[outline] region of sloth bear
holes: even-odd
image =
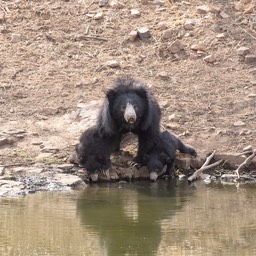
[[[96,126],[93,126],[85,131],[81,136],[79,142],[76,146],[76,151],[78,160],[78,164],[85,167],[88,172],[91,173],[91,177],[92,181],[98,181],[98,171],[108,171],[111,167],[111,162],[110,157],[111,153],[119,149],[121,139],[119,134],[115,135],[108,135],[100,136]]]
[[[192,156],[196,157],[197,154],[195,150],[192,146],[185,144],[178,138],[173,134],[167,131],[161,132],[159,143],[155,145],[149,154],[144,155],[143,164],[146,165],[150,172],[150,179],[154,181],[156,180],[158,176],[162,174],[163,167],[167,164],[166,175],[172,177],[174,169],[174,165],[176,157],[176,150],[178,150],[182,153],[189,154]]]
[[[126,77],[117,79],[117,80],[112,89],[108,90],[101,110],[98,117],[97,124],[100,136],[111,136],[131,132],[138,135],[138,151],[135,160],[136,163],[143,163],[143,156],[151,150],[158,141],[160,136],[160,127],[161,111],[156,99],[145,84],[128,76]]]

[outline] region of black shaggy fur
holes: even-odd
[[[139,143],[137,155],[135,161],[142,164],[143,156],[152,149],[159,139],[160,133],[160,128],[161,110],[154,96],[145,84],[130,77],[125,77],[117,80],[112,89],[107,91],[104,103],[99,115],[97,125],[101,136],[112,136],[116,134],[121,134],[129,132],[137,134]],[[135,111],[135,115],[131,116],[131,123],[125,115],[125,108],[127,104],[131,105]]]
[[[100,136],[96,127],[95,126],[88,129],[82,134],[80,138],[80,142],[76,146],[76,150],[78,161],[78,163],[86,168],[86,170],[92,173],[101,170],[107,170],[111,168],[111,163],[110,156],[112,152],[119,149],[120,141],[120,135],[109,135]]]
[[[192,146],[185,144],[178,138],[173,134],[167,131],[165,131],[161,133],[160,142],[152,149],[150,153],[145,155],[143,159],[143,164],[145,164],[148,168],[150,172],[150,177],[153,181],[154,180],[161,174],[164,166],[167,165],[166,174],[166,175],[171,176],[173,175],[175,159],[176,159],[176,150],[178,150],[182,153],[189,154],[192,156],[196,157],[197,154],[195,150]]]

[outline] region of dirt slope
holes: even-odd
[[[81,0],[67,1],[62,0],[36,1],[7,0],[0,2],[0,50],[1,54],[0,71],[0,165],[6,165],[15,163],[28,164],[42,160],[46,163],[65,162],[68,156],[73,150],[80,132],[95,121],[96,110],[104,95],[103,91],[116,77],[128,74],[145,81],[152,88],[158,99],[163,111],[162,125],[181,135],[182,140],[194,146],[200,154],[205,154],[215,148],[220,153],[239,153],[247,144],[256,147],[256,11],[255,1],[198,1],[152,1],[110,1],[100,9],[97,1]],[[128,34],[132,31],[136,31],[141,27],[148,27],[151,36],[143,40],[137,37],[133,42]],[[116,61],[113,68],[109,61]]]

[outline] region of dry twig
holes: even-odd
[[[250,164],[250,163],[255,156],[256,154],[256,149],[254,149],[251,155],[247,158],[246,159],[243,163],[239,165],[237,169],[236,168],[235,172],[238,178],[240,178],[240,174],[239,173],[243,167],[244,167]]]
[[[209,163],[214,156],[216,151],[214,150],[211,155],[209,155],[206,159],[205,163],[203,164],[201,168],[194,172],[194,174],[189,177],[188,180],[188,181],[192,181],[198,178],[202,173],[204,171],[214,167],[218,165],[223,161],[221,160],[220,160],[210,165],[209,164]]]

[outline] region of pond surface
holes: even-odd
[[[152,183],[144,181],[127,183],[97,184],[87,187],[84,191],[46,192],[38,192],[25,197],[13,198],[0,198],[0,255],[22,255],[26,256],[35,255],[88,255],[93,256],[146,255],[182,255],[187,256],[192,255],[256,255],[256,185],[225,186],[218,184],[212,184],[208,185],[197,183],[190,185],[178,182],[159,181]]]

